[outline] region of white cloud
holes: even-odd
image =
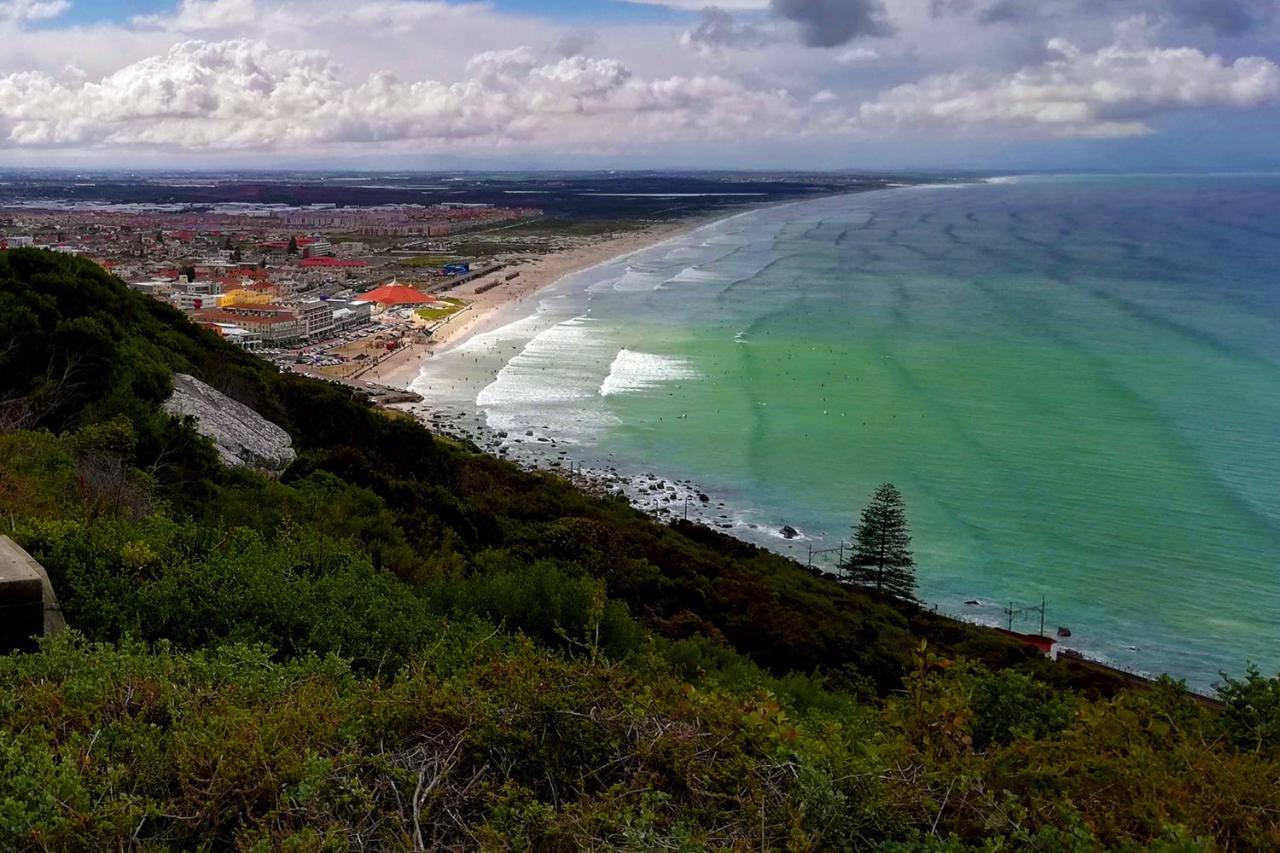
[[[1087,53],[1062,40],[1052,40],[1047,47],[1057,58],[1004,76],[973,72],[938,75],[894,88],[861,106],[856,123],[863,131],[891,129],[942,130],[980,136],[1021,135],[1072,137],[1114,137],[1150,134],[1149,120],[1161,113],[1189,108],[1254,107],[1273,102],[1280,96],[1280,68],[1268,59],[1250,56],[1230,62],[1193,48],[1158,48],[1120,44]]]
[[[0,77],[0,132],[9,146],[146,146],[198,150],[288,149],[327,144],[413,142],[439,146],[463,139],[501,145],[515,141],[605,144],[695,136],[700,139],[732,134],[748,128],[794,127],[805,118],[802,106],[785,91],[751,89],[719,75],[640,79],[618,60],[582,57],[549,58],[529,48],[481,53],[470,61],[461,80],[450,83],[433,80],[406,82],[386,71],[349,84],[325,52],[277,50],[259,41],[184,42],[161,55],[135,62],[99,80],[26,72]]]
[[[799,49],[796,24],[771,13],[769,0],[713,1],[720,11],[649,23],[598,22],[587,31],[546,14],[511,14],[499,3],[464,0],[176,0],[168,12],[122,22],[30,24],[33,15],[55,15],[67,0],[0,0],[0,146],[6,158],[37,158],[49,146],[88,158],[150,146],[198,161],[201,151],[281,159],[279,152],[357,156],[450,149],[486,158],[540,148],[618,154],[722,150],[729,164],[741,146],[774,149],[776,140],[841,153],[854,141],[899,138],[1124,136],[1148,133],[1165,113],[1201,108],[1260,107],[1275,101],[1274,42],[1229,42],[1235,53],[1219,59],[1209,27],[1186,28],[1185,16],[1150,14],[1122,21],[1130,5],[1114,0],[1042,0],[1057,9],[1089,4],[1091,16],[1007,16],[997,27],[977,19],[995,0],[949,4],[947,14],[934,15],[931,0],[882,0],[890,35],[827,49]],[[787,6],[834,10],[838,0]],[[1133,8],[1151,10],[1166,0],[1134,0]],[[708,2],[668,3],[701,12]],[[1188,47],[1153,48],[1156,39]]]
[[[843,50],[836,57],[836,61],[841,64],[850,65],[867,62],[871,62],[881,58],[880,52],[874,48],[862,47],[854,47]]]
[[[477,2],[453,3],[442,0],[372,0],[351,4],[330,4],[304,0],[263,5],[254,0],[183,0],[172,13],[135,17],[133,23],[139,27],[189,34],[257,28],[285,32],[340,27],[357,27],[365,29],[346,32],[402,33],[424,23],[486,10],[487,4]]]
[[[0,3],[0,21],[17,22],[36,20],[44,20],[58,17],[71,7],[70,0],[9,0]]]
[[[737,21],[731,12],[717,6],[708,6],[702,10],[701,17],[697,25],[681,35],[681,44],[702,51],[717,51],[723,49],[753,49],[767,46],[777,41],[777,34],[765,26]]]

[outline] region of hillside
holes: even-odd
[[[0,525],[48,569],[74,633],[0,663],[0,849],[674,848],[1028,847],[1047,850],[1153,845],[1165,849],[1276,848],[1280,831],[1280,684],[1257,676],[1224,686],[1222,714],[1186,701],[1174,684],[1133,694],[1100,674],[1046,662],[990,632],[862,594],[777,556],[692,524],[659,525],[620,502],[586,497],[555,476],[531,474],[431,434],[409,418],[376,410],[341,387],[275,371],[85,262],[48,252],[0,251]],[[278,424],[291,434],[299,457],[279,479],[222,465],[210,443],[162,411],[175,372],[191,374]]]

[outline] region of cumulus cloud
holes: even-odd
[[[17,22],[52,19],[61,15],[72,6],[69,0],[9,0],[0,3],[0,22]]]
[[[1188,108],[1255,107],[1280,99],[1280,67],[1263,57],[1247,57],[1230,62],[1193,48],[1158,48],[1122,43],[1089,53],[1061,40],[1052,40],[1048,46],[1056,58],[1002,77],[973,72],[938,75],[894,88],[861,106],[856,123],[862,128],[943,129],[986,136],[1011,134],[1068,137],[1121,137],[1150,134],[1149,121],[1160,113]]]
[[[137,16],[133,22],[139,27],[191,34],[214,32],[239,31],[255,27],[287,31],[302,29],[357,27],[365,32],[386,33],[404,33],[424,23],[483,10],[486,6],[480,3],[453,3],[442,0],[370,0],[349,4],[322,4],[301,0],[264,5],[254,0],[183,0],[172,13]]]
[[[752,49],[766,46],[777,40],[772,32],[761,26],[754,24],[738,22],[732,13],[720,7],[711,6],[703,9],[698,24],[684,33],[681,40],[684,45],[701,49],[715,50],[722,49]]]
[[[716,75],[639,79],[619,60],[547,56],[529,48],[486,52],[473,57],[459,81],[404,81],[390,73],[376,73],[351,85],[341,79],[335,63],[324,52],[277,50],[260,41],[185,41],[162,55],[135,62],[97,81],[29,72],[0,77],[0,136],[9,146],[150,146],[202,150],[271,150],[318,145],[410,141],[436,145],[467,139],[499,144],[515,141],[606,144],[639,138],[670,139],[690,134],[700,138],[799,124],[805,117],[800,104],[785,91],[762,91]]]
[[[879,0],[771,0],[771,7],[774,13],[799,25],[801,38],[804,44],[814,47],[833,47],[843,45],[860,36],[887,36],[894,32],[888,21],[884,4]]]

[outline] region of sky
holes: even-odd
[[[1280,0],[719,0],[401,0],[0,0],[0,166],[395,168],[513,168],[973,169],[1280,170]]]

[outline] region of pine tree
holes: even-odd
[[[299,248],[296,237],[291,236],[288,243],[287,254],[291,255],[295,255],[299,253]]]
[[[899,491],[891,484],[886,483],[877,488],[861,514],[860,520],[855,529],[853,553],[840,567],[847,582],[901,599],[914,601],[916,585],[913,556],[910,550],[911,537],[906,523],[903,500]]]

